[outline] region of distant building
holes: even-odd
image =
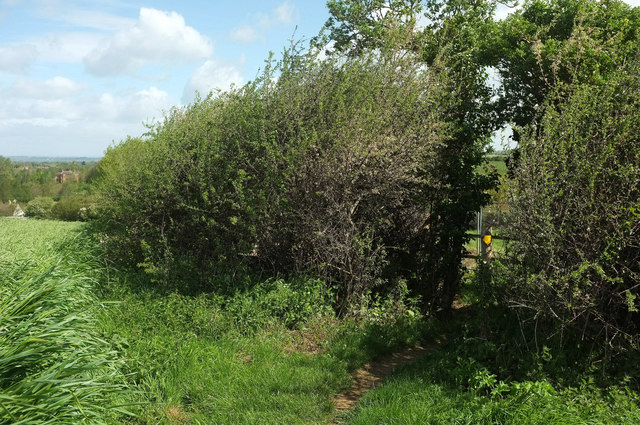
[[[18,204],[17,203],[13,213],[13,217],[19,218],[23,218],[25,217],[25,213],[24,212]]]
[[[63,183],[72,181],[74,182],[78,182],[79,180],[79,173],[76,171],[69,171],[61,170],[63,171],[57,173],[56,176],[56,181],[59,183]]]

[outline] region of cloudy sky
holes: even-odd
[[[309,38],[316,35],[328,16],[324,0],[181,0],[0,0],[0,156],[79,156],[99,157],[110,144],[122,141],[127,135],[140,136],[145,130],[144,125],[162,118],[163,112],[176,105],[189,104],[196,90],[206,95],[212,88],[227,89],[231,84],[240,85],[256,77],[270,50],[279,53],[291,38]],[[637,6],[640,0],[628,0]]]
[[[145,130],[143,123],[158,120],[171,106],[190,103],[196,90],[206,94],[213,88],[227,89],[231,84],[241,85],[256,77],[269,51],[280,52],[291,38],[313,37],[328,17],[324,0],[260,0],[224,1],[190,0],[183,1],[133,0],[0,0],[0,156],[101,156],[107,146],[130,135],[141,135]]]

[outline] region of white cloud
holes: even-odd
[[[57,76],[44,81],[36,81],[25,78],[20,78],[15,81],[12,86],[2,92],[2,97],[40,98],[41,99],[52,99],[74,95],[82,90],[87,88],[87,86],[61,76]]]
[[[267,29],[271,28],[277,25],[289,25],[293,21],[293,17],[296,11],[296,7],[287,1],[278,6],[270,13],[258,13],[259,20],[259,24],[262,28]]]
[[[108,145],[115,141],[123,140],[128,135],[139,136],[146,131],[143,122],[162,118],[164,112],[177,102],[166,92],[155,87],[129,92],[115,94],[109,93],[95,93],[77,89],[82,84],[64,79],[56,78],[40,82],[32,81],[33,86],[50,87],[62,90],[66,88],[66,95],[60,94],[59,98],[34,98],[12,95],[7,90],[0,94],[0,148],[4,155],[25,155],[99,156]],[[27,80],[19,84],[28,84]]]
[[[25,43],[23,44],[8,46],[0,46],[0,71],[8,71],[14,73],[20,73],[25,71],[33,62],[37,56],[37,48],[32,44]]]
[[[49,34],[33,42],[38,51],[38,60],[47,62],[66,63],[79,63],[91,52],[92,52],[101,41],[103,37],[96,33],[80,32],[71,32],[59,34]]]
[[[194,99],[196,90],[202,95],[206,95],[214,89],[227,90],[233,85],[239,86],[243,84],[243,79],[241,74],[237,68],[232,65],[220,63],[212,60],[208,60],[203,65],[196,69],[185,86],[182,99],[184,103],[189,103]]]
[[[230,36],[232,40],[244,44],[253,42],[258,40],[264,38],[254,27],[247,25],[243,25],[233,29]]]
[[[147,89],[134,93],[124,106],[119,110],[119,118],[123,121],[133,119],[138,122],[143,121],[147,121],[161,118],[164,111],[168,110],[172,104],[170,97],[168,93],[155,87],[151,87]]]
[[[159,119],[175,102],[168,93],[155,87],[114,95],[110,93],[95,94],[85,85],[63,77],[55,77],[47,80],[40,81],[23,78],[18,79],[10,87],[0,91],[0,128],[17,127],[65,127],[71,124],[92,123],[98,126],[102,123],[123,124],[137,124],[153,119]]]
[[[257,13],[255,16],[257,21],[255,25],[243,25],[236,27],[231,31],[230,38],[235,41],[244,44],[266,39],[263,33],[278,25],[290,25],[293,21],[297,10],[295,6],[287,1],[278,6],[271,13]]]
[[[186,25],[183,17],[175,12],[166,12],[148,8],[142,8],[137,23],[131,28],[119,32],[89,53],[84,60],[85,67],[90,73],[100,76],[106,76],[124,73],[132,73],[143,66],[151,64],[163,64],[168,65],[189,62],[208,57],[213,53],[213,47],[210,41],[193,28]]]
[[[75,27],[80,27],[103,31],[123,31],[135,25],[136,21],[132,19],[126,18],[108,13],[96,11],[73,9],[68,10],[58,7],[47,9],[52,12],[46,14],[50,17],[58,21],[70,24]]]
[[[295,10],[295,8],[292,4],[287,1],[276,8],[273,14],[276,22],[282,24],[286,25],[291,24]]]

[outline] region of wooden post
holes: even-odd
[[[481,258],[488,263],[491,261],[492,253],[492,229],[490,226],[482,235],[481,241],[482,249]]]

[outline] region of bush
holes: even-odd
[[[213,263],[250,264],[273,273],[306,273],[318,276],[337,288],[341,306],[358,304],[358,298],[382,283],[390,290],[400,280],[409,281],[413,290],[427,294],[425,306],[439,297],[440,277],[421,272],[445,269],[457,277],[467,216],[476,206],[461,201],[458,190],[480,195],[476,180],[468,180],[469,173],[442,173],[442,165],[455,156],[460,167],[473,171],[472,161],[482,156],[480,146],[460,161],[461,148],[440,149],[449,142],[450,125],[441,116],[448,98],[441,92],[443,79],[402,54],[369,54],[358,58],[320,60],[312,54],[300,55],[293,49],[278,64],[269,63],[262,77],[238,90],[201,99],[184,109],[175,109],[144,138],[132,138],[109,150],[99,165],[98,187],[100,194],[98,226],[108,247],[128,263],[138,264],[160,280],[183,272],[206,284]],[[450,238],[450,221],[462,223],[456,240]],[[442,260],[444,254],[453,254],[456,266],[450,268]]]
[[[0,201],[0,217],[9,217],[13,216],[15,209],[17,204],[7,203],[1,203]]]
[[[39,219],[49,218],[51,214],[54,203],[53,199],[49,197],[36,197],[27,204],[25,208],[25,215],[28,217],[41,218]]]
[[[86,219],[89,216],[86,212],[89,204],[86,199],[75,197],[66,197],[68,198],[63,198],[52,207],[51,212],[53,218],[65,221],[78,221]]]
[[[640,87],[639,60],[633,65],[621,70],[619,75],[600,87],[580,86],[570,90],[561,86],[556,96],[547,108],[539,128],[531,131],[521,144],[522,157],[512,185],[512,195],[515,201],[511,208],[509,232],[518,238],[512,245],[513,277],[515,283],[510,294],[510,302],[517,306],[529,308],[538,317],[547,317],[563,327],[573,327],[599,343],[622,348],[631,346],[640,348],[640,319],[638,299],[640,292],[640,116]]]

